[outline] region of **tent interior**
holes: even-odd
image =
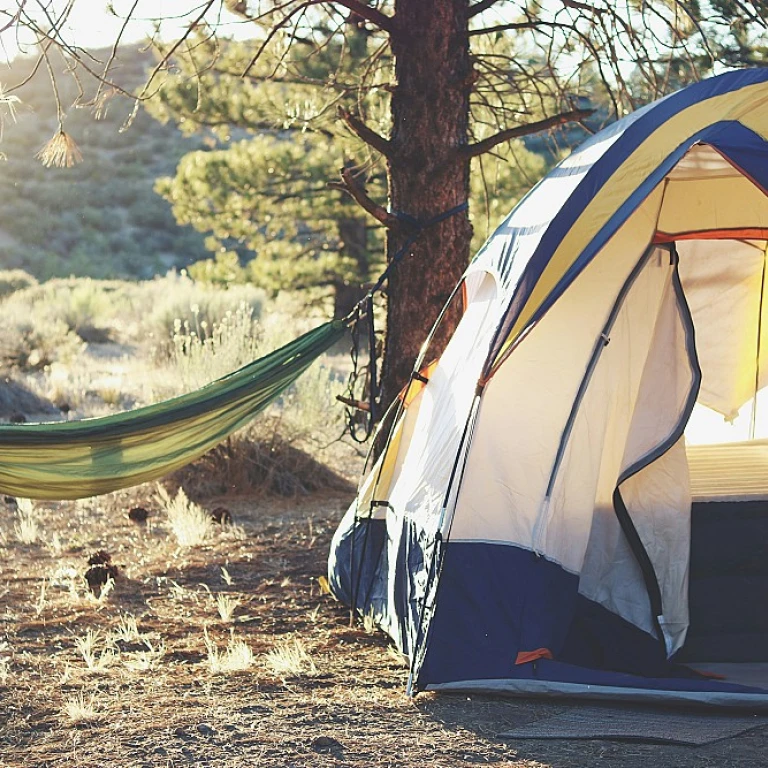
[[[692,321],[700,380],[695,406],[686,405],[685,450],[691,506],[690,563],[688,594],[689,627],[684,642],[673,659],[716,678],[768,690],[768,387],[768,198],[766,192],[728,159],[708,145],[697,145],[681,160],[659,189],[654,241],[662,252],[676,253],[682,290]]]

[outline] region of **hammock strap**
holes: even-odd
[[[353,367],[348,380],[346,396],[338,398],[347,405],[346,413],[348,430],[352,439],[359,443],[364,443],[370,438],[381,415],[381,401],[373,299],[376,293],[381,292],[386,281],[424,231],[468,209],[468,200],[424,221],[403,212],[393,212],[397,219],[403,223],[411,234],[394,255],[373,286],[344,320],[352,327],[352,344],[351,355]],[[369,363],[362,368],[359,363],[361,340],[357,326],[367,317]]]

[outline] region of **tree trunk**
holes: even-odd
[[[388,166],[391,209],[425,221],[468,200],[470,158],[460,150],[468,143],[469,98],[473,75],[469,49],[467,0],[395,0],[396,31],[392,36],[395,82],[391,100],[392,125],[391,150]],[[424,231],[390,276],[388,290],[386,352],[382,374],[384,404],[391,402],[409,378],[413,363],[427,334],[468,263],[472,230],[466,210]],[[444,319],[428,355],[436,358],[442,351],[459,317],[457,308]],[[387,246],[388,259],[392,259],[405,242],[408,234],[390,231]]]
[[[366,295],[366,287],[359,283],[351,283],[341,280],[333,282],[334,295],[334,319],[344,319]]]

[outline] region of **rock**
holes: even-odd
[[[216,729],[206,723],[199,723],[197,726],[197,730],[201,735],[206,736],[212,736],[216,734]]]
[[[231,525],[233,522],[233,518],[231,512],[227,508],[219,506],[215,508],[211,513],[211,518],[217,523],[223,525]]]
[[[312,750],[319,753],[324,753],[341,752],[344,748],[343,744],[331,737],[327,736],[320,736],[314,738],[311,743]]]
[[[128,513],[128,518],[133,522],[138,524],[142,524],[146,522],[149,516],[149,511],[142,507],[135,507],[130,509]]]

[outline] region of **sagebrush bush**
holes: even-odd
[[[264,291],[253,285],[237,285],[224,289],[208,284],[197,283],[184,273],[171,273],[146,285],[146,306],[152,306],[151,311],[144,317],[143,332],[145,337],[151,339],[160,353],[168,355],[173,347],[173,337],[180,329],[204,339],[209,337],[218,324],[243,304],[249,309],[251,319],[257,320],[260,316],[265,297]]]
[[[204,320],[197,323],[197,330],[187,322],[176,321],[166,366],[172,371],[172,379],[184,392],[198,388],[239,368],[260,356],[263,350],[259,327],[253,316],[253,309],[243,302],[232,311],[227,311],[222,319],[211,324]]]
[[[135,299],[135,287],[128,283],[117,281],[101,281],[86,278],[82,279],[56,279],[18,291],[8,296],[0,306],[0,314],[12,320],[22,318],[42,333],[54,336],[53,330],[58,326],[63,328],[65,333],[70,331],[80,335],[92,334],[94,329],[104,329],[119,326],[130,312]]]
[[[8,270],[0,270],[0,299],[17,291],[34,286],[38,284],[37,280],[31,275],[21,269],[12,269]]]
[[[3,321],[0,325],[0,365],[24,371],[33,371],[42,370],[56,360],[71,359],[82,344],[75,334],[71,332],[63,322],[39,317],[30,319],[28,315],[3,312]]]

